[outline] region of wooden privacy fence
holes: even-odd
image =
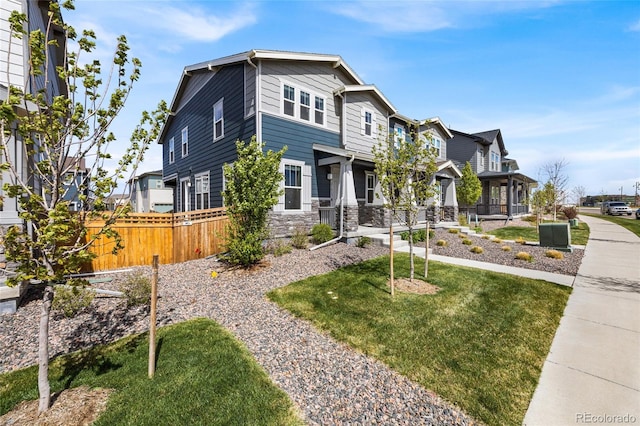
[[[104,236],[97,240],[91,249],[97,256],[86,269],[90,271],[98,271],[150,264],[153,254],[159,254],[161,264],[176,263],[201,258],[223,252],[228,220],[224,208],[217,208],[179,213],[132,213],[118,220],[110,227],[121,235],[123,247],[116,255],[111,254],[116,243]],[[97,234],[105,223],[101,221],[93,221],[86,224],[89,236]]]

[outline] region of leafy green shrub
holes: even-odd
[[[330,241],[333,237],[333,231],[330,225],[326,224],[315,224],[312,228],[311,232],[313,240],[316,244],[321,244],[325,242]]]
[[[266,252],[272,254],[277,257],[287,254],[292,252],[292,245],[280,239],[276,239],[274,240],[270,240],[267,244],[266,248]]]
[[[151,280],[140,272],[139,271],[128,275],[124,281],[120,284],[119,289],[123,294],[129,307],[133,306],[148,305],[151,299]]]
[[[294,232],[291,238],[291,245],[295,248],[299,249],[303,249],[307,248],[308,242],[308,235],[306,230],[300,227],[297,227]]]
[[[462,244],[467,245],[472,245],[472,241],[470,239],[466,238],[462,240]]]
[[[52,304],[52,309],[61,313],[67,318],[71,318],[75,316],[90,305],[95,296],[95,292],[91,290],[84,288],[84,285],[74,284],[76,285],[57,286],[55,287],[54,298]]]
[[[422,229],[414,230],[413,235],[413,241],[416,242],[421,242],[425,241],[426,231],[424,228],[420,228]],[[403,240],[408,240],[409,238],[409,231],[404,231],[400,233],[402,241]],[[431,229],[429,231],[429,238],[431,239],[435,236],[435,232]]]
[[[232,264],[246,266],[255,264],[262,260],[265,252],[262,245],[264,240],[264,232],[248,232],[243,235],[243,238],[235,237],[227,240],[226,244],[227,252],[222,255],[221,258]]]
[[[475,246],[471,247],[470,251],[474,253],[479,254],[483,253],[483,248],[479,246]]]
[[[455,228],[450,228],[448,231],[449,233],[454,234],[458,234],[459,232],[459,230]]]
[[[501,249],[506,252],[508,252],[512,251],[512,248],[510,246],[504,245],[506,246],[502,246]]]
[[[530,254],[526,252],[518,252],[515,257],[516,259],[531,262],[533,261],[533,256]]]
[[[564,258],[564,257],[563,253],[557,250],[548,250],[545,252],[545,256],[551,258],[560,260]]]
[[[437,247],[438,246],[442,246],[441,247],[447,246],[447,242],[445,240],[441,239],[436,242]]]
[[[458,217],[458,223],[462,226],[467,226],[468,224],[467,216],[464,214],[459,214]]]
[[[365,248],[369,246],[372,242],[371,238],[367,236],[360,236],[356,242],[356,246],[360,248]]]

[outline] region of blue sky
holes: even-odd
[[[590,195],[634,193],[634,185],[640,181],[640,2],[636,1],[356,1],[148,1],[76,0],[76,10],[65,14],[65,20],[77,29],[95,29],[99,43],[96,54],[105,64],[119,34],[127,35],[133,55],[143,60],[142,75],[124,113],[112,127],[123,146],[143,110],[152,110],[160,99],[171,101],[184,66],[253,49],[266,49],[339,54],[367,84],[375,84],[403,115],[418,119],[439,116],[448,127],[470,133],[500,128],[510,157],[517,160],[521,172],[544,182],[543,166],[563,159],[568,163],[564,171],[569,176],[568,189],[583,185]],[[161,146],[153,144],[139,172],[161,169]],[[114,147],[115,156],[122,147]]]

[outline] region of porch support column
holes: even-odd
[[[512,216],[513,204],[513,180],[512,176],[508,176],[507,183],[507,216],[510,217]]]
[[[343,208],[344,212],[344,231],[350,232],[357,231],[358,227],[358,205],[356,196],[352,163],[347,160],[343,160],[343,188],[344,204]]]

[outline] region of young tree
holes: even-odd
[[[584,186],[580,185],[576,186],[571,190],[576,198],[576,205],[578,210],[580,209],[581,203],[583,199],[586,195],[586,190]]]
[[[228,228],[227,249],[227,259],[232,263],[246,266],[254,264],[261,260],[264,256],[263,242],[268,236],[267,227],[268,211],[278,202],[278,198],[282,193],[280,186],[283,177],[279,170],[280,162],[286,147],[278,152],[268,151],[264,153],[261,145],[254,135],[248,145],[240,141],[236,142],[238,157],[234,164],[224,164],[223,171],[226,184],[223,195],[230,223]]]
[[[431,146],[429,133],[420,134],[417,127],[413,126],[410,133],[411,138],[399,137],[390,133],[389,138],[381,139],[373,149],[376,174],[380,182],[380,188],[383,198],[383,206],[390,210],[392,217],[390,228],[390,240],[393,240],[393,218],[408,227],[409,235],[410,259],[410,280],[414,279],[413,235],[417,221],[420,204],[433,197],[436,189],[433,180],[436,168],[434,151]],[[393,247],[390,246],[390,284],[392,297],[394,294]]]
[[[121,247],[117,233],[109,227],[119,217],[127,212],[123,209],[113,212],[105,212],[105,200],[117,189],[118,179],[123,179],[130,167],[132,177],[150,143],[157,139],[167,111],[163,101],[153,113],[144,112],[140,123],[133,132],[129,146],[117,165],[109,166],[109,145],[116,139],[108,129],[122,109],[140,73],[140,60],[128,57],[129,48],[124,36],[119,37],[112,64],[104,82],[100,62],[80,58],[95,48],[95,34],[87,29],[80,37],[73,28],[62,22],[59,2],[50,1],[46,33],[39,30],[26,33],[26,15],[15,11],[10,15],[11,34],[9,45],[16,38],[25,38],[29,48],[28,89],[10,85],[7,99],[0,104],[0,135],[1,169],[11,177],[3,185],[4,196],[16,198],[25,226],[9,228],[4,237],[6,259],[19,264],[8,281],[10,285],[34,279],[43,282],[44,286],[39,328],[39,412],[47,411],[50,404],[50,389],[48,379],[49,341],[49,321],[55,283],[66,282],[77,284],[78,280],[68,280],[69,275],[78,272],[83,265],[94,257],[89,247],[100,237],[115,238],[116,250]],[[64,66],[53,67],[49,48],[57,43],[53,30],[65,32],[66,39],[77,43],[77,50],[72,53],[68,44],[57,46],[58,52],[64,55]],[[68,191],[77,191],[77,196],[84,206],[84,210],[75,214],[69,210]],[[88,237],[85,221],[102,218],[106,225],[95,235]],[[21,159],[16,151],[25,153],[30,165],[26,180]],[[59,79],[66,90],[61,94],[54,89],[53,79]],[[61,4],[66,9],[73,9],[72,2],[66,1]],[[91,178],[77,180],[78,176],[88,172]],[[77,189],[68,184],[74,181],[80,182]]]
[[[462,170],[462,176],[456,188],[457,197],[459,203],[467,207],[467,215],[469,211],[469,207],[477,202],[482,192],[482,188],[480,180],[473,170],[471,164],[467,161]]]
[[[550,191],[550,198],[549,200],[552,204],[553,218],[554,222],[557,218],[557,206],[565,193],[567,184],[569,179],[565,172],[568,162],[564,159],[562,159],[547,163],[542,168],[547,177],[547,183],[551,184]]]

